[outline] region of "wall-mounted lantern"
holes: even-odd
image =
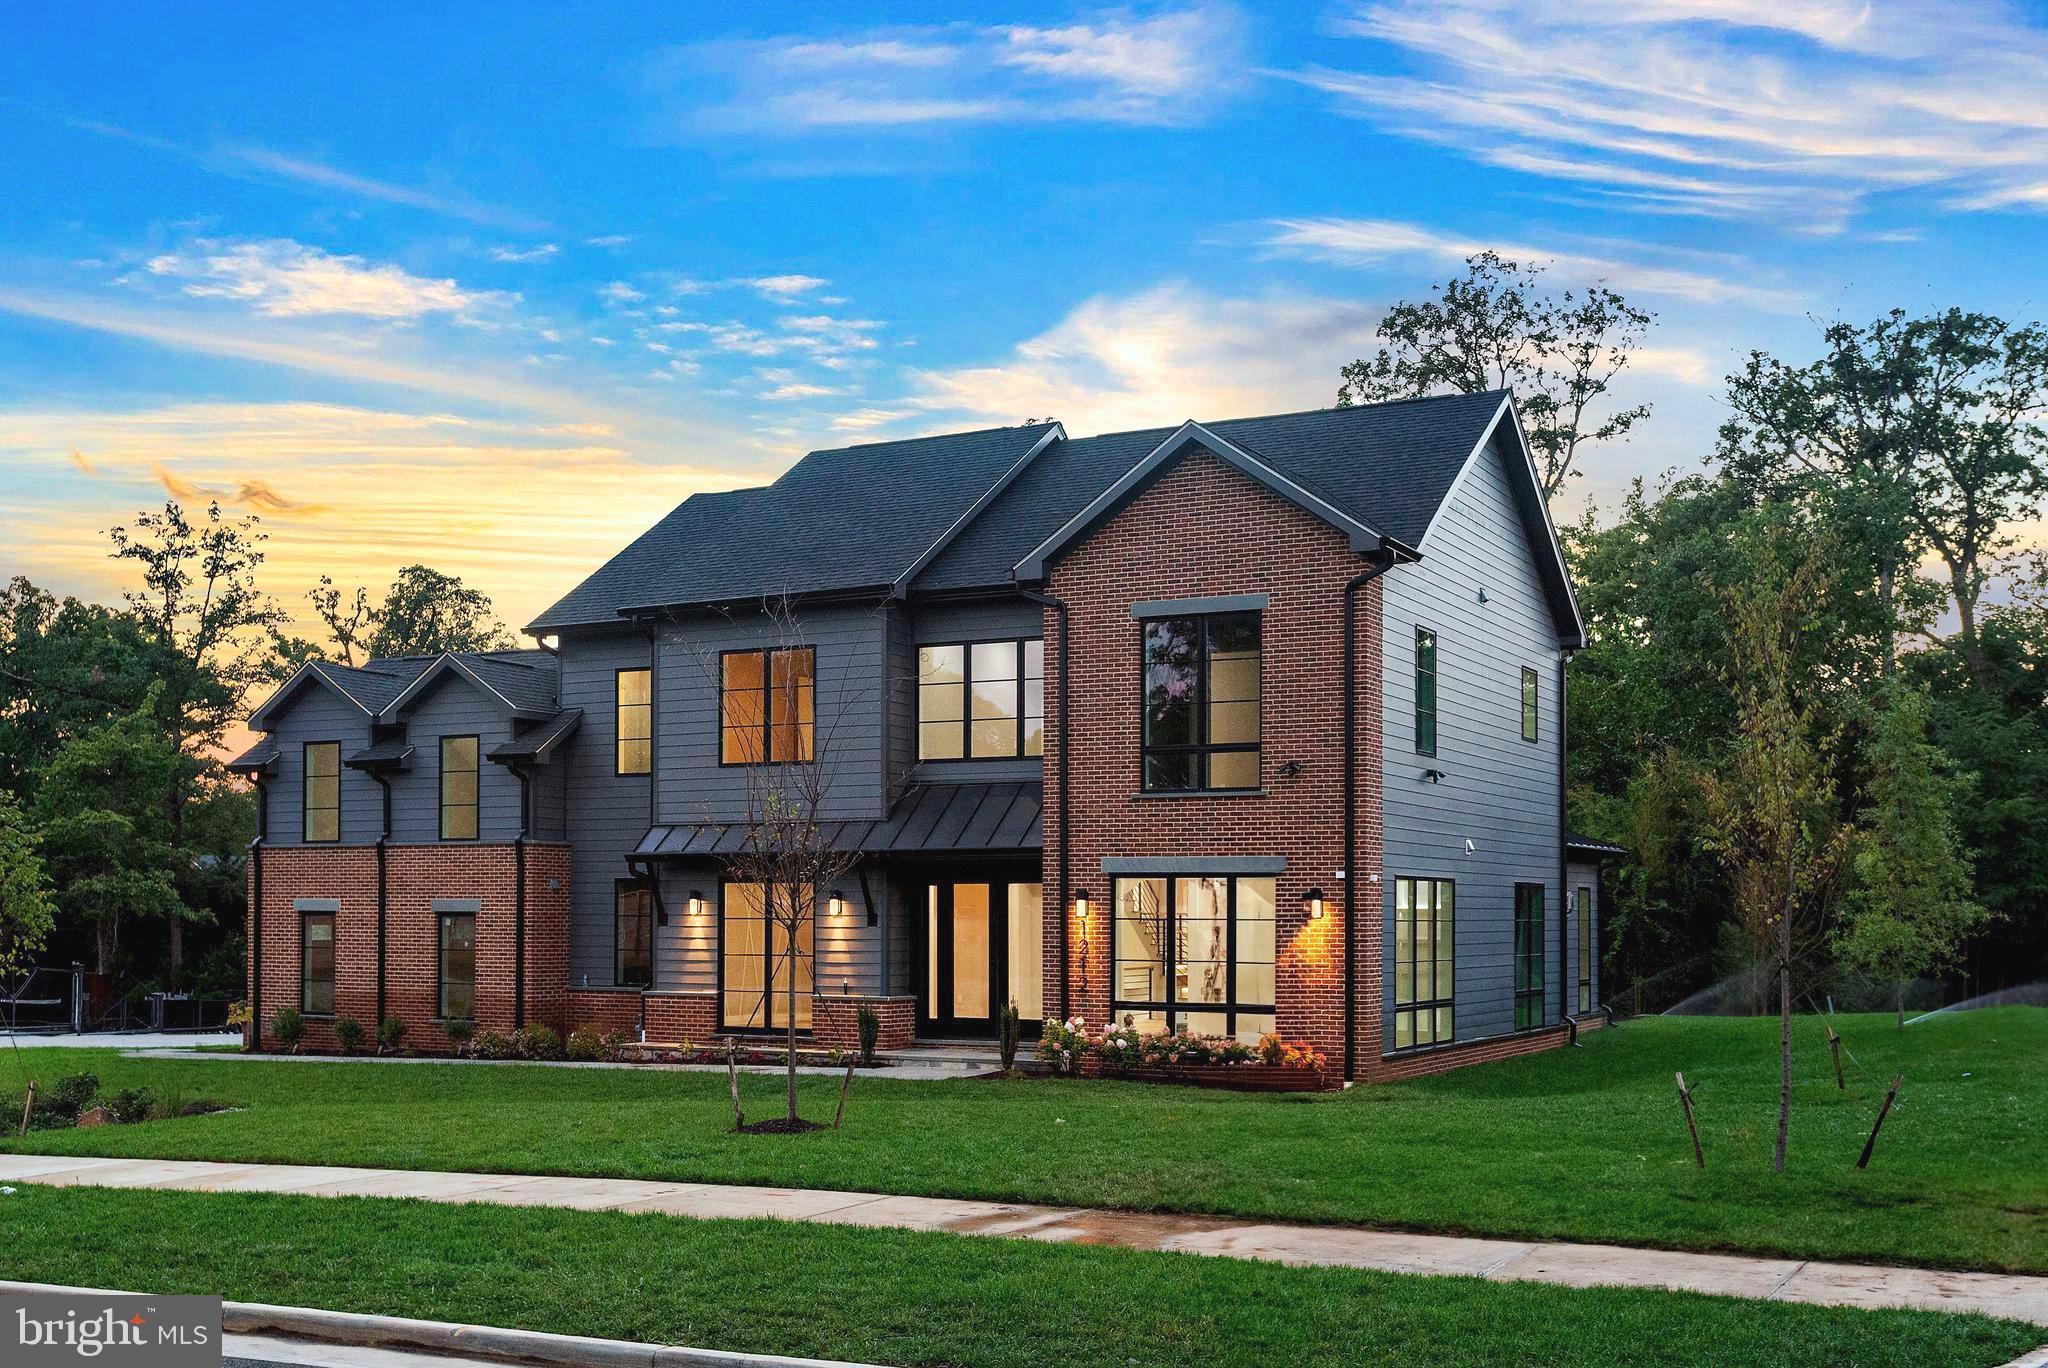
[[[1303,898],[1303,909],[1311,919],[1321,919],[1326,916],[1327,910],[1323,890],[1319,887],[1308,889]]]
[[[829,892],[827,906],[828,915],[836,919],[844,915],[846,908],[845,898],[839,889],[835,888]]]
[[[1076,891],[1074,898],[1074,913],[1077,918],[1084,922],[1090,918],[1091,914],[1090,896],[1084,888]]]
[[[696,889],[691,889],[688,894],[687,907],[688,914],[692,917],[702,916],[706,909],[706,903],[703,893]]]

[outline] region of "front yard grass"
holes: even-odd
[[[1837,1092],[1819,1017],[1796,1022],[1796,1089],[1788,1173],[1769,1172],[1777,1083],[1774,1020],[1648,1019],[1587,1035],[1583,1046],[1404,1084],[1319,1096],[1242,1095],[1150,1085],[1043,1080],[904,1083],[873,1075],[856,1078],[844,1130],[793,1136],[733,1136],[722,1074],[528,1067],[129,1059],[109,1051],[24,1051],[22,1059],[45,1086],[63,1073],[90,1068],[106,1085],[221,1099],[244,1111],[4,1140],[0,1148],[42,1152],[676,1179],[1091,1205],[2048,1274],[2048,1010],[2005,1008],[1939,1016],[1898,1031],[1888,1016],[1838,1017],[1850,1088]],[[1709,1167],[1696,1171],[1673,1087],[1679,1069],[1694,1087]],[[1868,1172],[1853,1166],[1893,1073],[1907,1077]],[[780,1077],[743,1079],[750,1116],[775,1114]],[[808,1114],[828,1118],[838,1081],[807,1078],[800,1091]],[[17,1088],[16,1064],[0,1052],[0,1081]]]
[[[9,1278],[421,1317],[721,1349],[908,1364],[1113,1363],[1130,1366],[1317,1364],[1982,1365],[2005,1362],[2034,1346],[2038,1329],[1980,1317],[1774,1305],[1651,1290],[1575,1289],[1246,1263],[1225,1259],[854,1228],[397,1202],[390,1200],[24,1187],[0,1199],[0,1263]]]

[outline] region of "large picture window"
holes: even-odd
[[[1544,889],[1542,885],[1517,883],[1515,887],[1515,950],[1514,961],[1515,1029],[1524,1030],[1540,1027],[1544,1021]]]
[[[789,991],[793,980],[796,991],[795,1024],[800,1030],[811,1027],[812,939],[814,917],[803,917],[793,948],[790,943],[787,913],[779,919],[770,917],[761,883],[728,883],[723,886],[721,916],[721,1026],[730,1029],[786,1029],[790,1021]]]
[[[1014,640],[923,646],[918,649],[918,759],[928,761],[1040,756],[1043,745],[1043,642],[1039,639]]]
[[[1455,884],[1449,880],[1398,878],[1395,882],[1395,924],[1394,1045],[1397,1050],[1448,1043],[1454,1038]]]
[[[1256,612],[1149,620],[1143,626],[1143,786],[1146,791],[1256,790],[1260,784],[1261,700],[1260,618]]]
[[[336,913],[325,908],[318,910],[301,909],[302,978],[301,1013],[307,1016],[326,1016],[334,1014]]]
[[[782,649],[728,652],[721,659],[721,763],[729,765],[802,762],[812,759],[814,743],[815,651],[808,647]]]
[[[440,1017],[445,1020],[475,1020],[476,912],[437,908],[439,928],[438,975],[438,1005]]]
[[[1274,1029],[1275,983],[1275,881],[1269,877],[1160,877],[1119,879],[1115,882],[1113,1009],[1119,1023],[1128,1015],[1144,1034],[1183,1030],[1209,1035],[1231,1036],[1250,1044]]]
[[[338,841],[340,808],[340,742],[309,742],[303,746],[303,839],[310,843]]]
[[[1578,950],[1578,1011],[1582,1013],[1591,1011],[1593,1006],[1593,974],[1595,955],[1592,890],[1586,886],[1580,886],[1575,891]]]
[[[614,983],[619,986],[646,987],[651,984],[652,971],[653,889],[644,883],[621,881],[615,885],[615,964]]]
[[[1418,626],[1415,631],[1414,664],[1414,714],[1415,748],[1418,754],[1433,756],[1437,753],[1437,729],[1438,709],[1437,686],[1437,640],[1435,632]]]
[[[478,837],[479,738],[472,735],[442,737],[440,744],[440,839],[445,840],[472,840]]]
[[[651,671],[647,669],[625,669],[616,673],[616,774],[621,775],[643,775],[650,772],[652,726]]]

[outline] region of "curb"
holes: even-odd
[[[657,1345],[551,1333],[307,1308],[224,1301],[221,1309],[223,1333],[272,1333],[333,1344],[423,1351],[553,1368],[881,1368],[852,1362]],[[0,1297],[45,1293],[97,1296],[135,1296],[143,1293],[0,1280]]]

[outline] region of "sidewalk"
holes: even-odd
[[[1416,1234],[1197,1216],[1084,1209],[852,1192],[612,1179],[0,1154],[0,1183],[379,1197],[652,1213],[692,1218],[762,1218],[1114,1246],[1286,1263],[1582,1286],[1650,1287],[1793,1303],[1980,1313],[2048,1326],[2048,1277],[1943,1271],[1588,1245]]]

